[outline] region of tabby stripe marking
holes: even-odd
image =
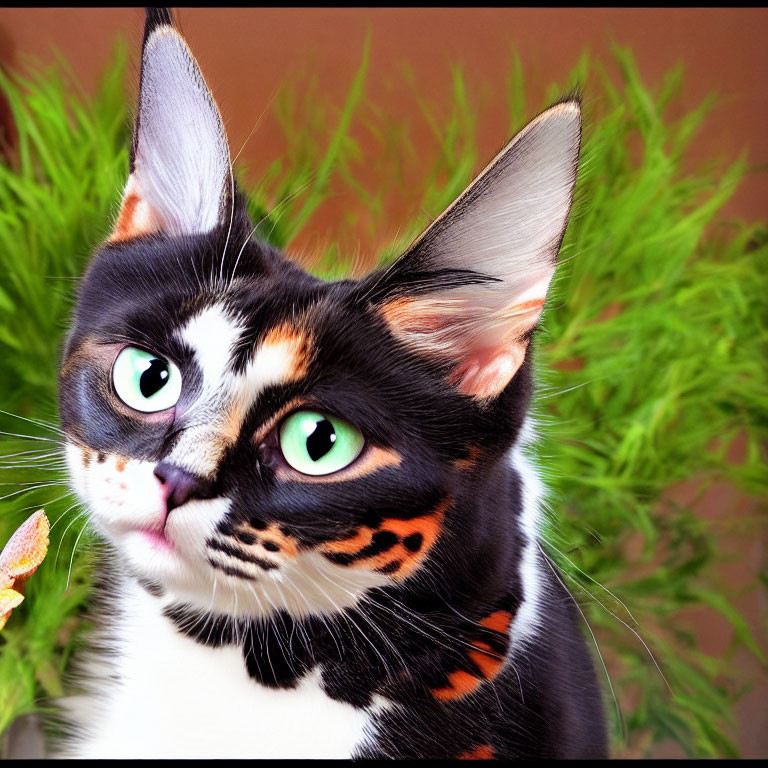
[[[253,581],[254,577],[239,569],[218,563],[211,558],[206,558],[207,563],[211,566],[221,571],[230,576],[236,577],[248,581]]]
[[[320,550],[327,559],[337,565],[346,566],[356,565],[369,568],[384,574],[403,579],[416,569],[437,540],[445,512],[451,502],[450,497],[445,496],[431,513],[407,519],[393,518],[384,519],[377,527],[363,526],[350,537],[323,545]]]
[[[213,539],[209,539],[206,543],[209,547],[240,560],[257,565],[266,570],[277,569],[279,566],[274,563],[246,553],[236,548],[217,541]]]

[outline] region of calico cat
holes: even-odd
[[[537,538],[541,484],[525,448],[536,437],[527,414],[532,389],[530,344],[556,264],[573,196],[581,134],[580,102],[568,97],[545,111],[520,131],[460,197],[394,262],[357,281],[324,282],[307,274],[266,243],[257,241],[233,176],[222,120],[195,60],[165,9],[149,9],[144,36],[138,110],[131,150],[130,173],[114,232],[97,251],[82,281],[60,373],[60,411],[72,483],[107,546],[107,571],[101,593],[102,635],[81,670],[82,694],[64,703],[76,727],[64,751],[79,757],[282,757],[425,758],[605,757],[607,750],[600,692],[572,599],[541,553]]]

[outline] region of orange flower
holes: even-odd
[[[13,609],[23,601],[24,596],[13,587],[20,587],[23,582],[33,574],[46,556],[49,544],[50,524],[42,509],[34,513],[17,529],[0,554],[0,630],[4,627]]]

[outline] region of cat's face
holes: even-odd
[[[223,612],[257,615],[283,608],[294,614],[330,613],[355,602],[368,589],[385,585],[440,584],[470,579],[479,559],[489,562],[514,546],[514,526],[478,515],[474,503],[522,425],[529,399],[528,347],[553,272],[572,197],[580,131],[579,105],[567,101],[548,110],[521,132],[453,206],[393,265],[356,282],[325,283],[307,275],[270,247],[250,239],[252,227],[233,184],[221,120],[192,56],[177,33],[160,18],[149,24],[143,53],[141,94],[129,182],[113,236],[96,254],[82,284],[60,375],[60,420],[71,441],[67,454],[73,486],[89,507],[95,527],[114,546],[130,573],[190,604]]]
[[[136,573],[153,582],[210,602],[216,582],[220,602],[237,592],[240,608],[251,610],[287,601],[294,611],[304,610],[297,591],[316,609],[346,604],[362,589],[412,575],[430,552],[444,523],[450,496],[484,437],[472,425],[472,409],[436,372],[393,340],[378,310],[364,299],[364,286],[352,283],[325,284],[300,272],[266,247],[253,243],[244,251],[236,274],[209,282],[212,259],[223,251],[225,230],[176,242],[159,239],[108,247],[98,254],[81,288],[77,320],[61,376],[62,423],[73,440],[69,453],[72,480],[92,511],[95,526],[116,545]],[[183,258],[190,269],[181,271],[176,257]]]

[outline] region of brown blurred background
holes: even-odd
[[[220,104],[234,153],[241,147],[275,92],[287,80],[317,75],[320,87],[334,103],[341,104],[360,61],[367,29],[373,34],[366,94],[392,114],[409,117],[413,144],[434,150],[435,139],[418,115],[418,105],[403,87],[402,64],[410,64],[420,91],[447,105],[451,91],[450,65],[463,64],[471,86],[477,87],[481,106],[480,159],[489,158],[508,135],[505,78],[510,68],[512,46],[518,51],[524,67],[530,115],[542,105],[546,87],[553,82],[566,83],[568,73],[586,48],[610,67],[610,41],[632,48],[645,83],[654,84],[679,60],[685,64],[685,86],[681,109],[691,109],[713,90],[721,97],[692,146],[690,165],[712,158],[733,158],[747,148],[752,167],[768,167],[768,10],[764,9],[181,9],[176,16]],[[0,15],[0,67],[23,67],[28,53],[45,62],[52,61],[54,48],[62,53],[86,88],[92,91],[107,62],[117,35],[121,32],[131,51],[131,71],[135,76],[144,14],[139,9],[3,9]],[[744,756],[763,757],[768,751],[768,686],[759,664],[744,653],[734,661],[757,687],[738,704],[739,732],[736,739]],[[722,571],[722,577],[735,587],[749,585],[765,565],[765,539],[729,534],[723,539],[737,560]],[[281,151],[284,141],[278,125],[267,113],[241,154],[254,181]],[[768,212],[768,172],[750,174],[722,214],[751,220],[765,219]],[[713,524],[756,514],[756,506],[726,487],[716,487],[697,506]],[[680,618],[696,632],[705,651],[725,654],[732,636],[726,623],[702,608]],[[735,604],[746,613],[759,641],[765,649],[768,609],[764,594],[752,590]],[[335,227],[345,219],[343,198],[324,208],[310,223],[317,237],[333,239]],[[418,202],[405,196],[401,203],[402,221],[392,220],[389,230],[361,236],[360,251],[371,254],[412,215]],[[674,748],[663,748],[659,755],[678,755]],[[692,496],[682,487],[677,500]]]
[[[417,113],[418,107],[403,81],[402,64],[411,66],[420,92],[438,101],[450,98],[450,65],[461,64],[482,96],[481,152],[492,153],[507,137],[505,78],[510,68],[512,46],[519,52],[525,70],[529,112],[534,113],[542,104],[547,85],[563,82],[586,48],[611,67],[610,41],[632,47],[645,82],[656,83],[676,62],[683,61],[686,75],[682,108],[691,109],[713,90],[721,99],[692,148],[692,163],[714,156],[732,157],[748,147],[753,166],[768,164],[768,47],[765,43],[768,10],[762,9],[391,9],[272,9],[181,9],[176,15],[214,92],[226,121],[233,152],[239,149],[280,85],[287,80],[317,75],[320,87],[335,103],[341,104],[360,62],[366,30],[372,30],[372,47],[366,94],[393,114],[410,116],[415,146],[434,147],[435,141]],[[89,90],[93,88],[108,59],[117,35],[122,34],[131,52],[132,73],[136,72],[144,13],[139,9],[29,9],[4,9],[0,18],[0,66],[19,66],[27,53],[49,62],[54,48],[60,51]],[[257,176],[277,154],[283,142],[278,124],[266,115],[240,157]],[[765,216],[768,197],[768,173],[748,177],[725,212],[751,219]],[[320,223],[333,226],[334,216]]]

